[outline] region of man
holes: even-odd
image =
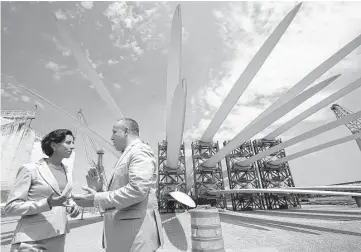
[[[78,205],[85,207],[99,207],[100,211],[104,213],[103,247],[108,252],[154,252],[163,244],[162,226],[157,204],[156,191],[157,169],[154,155],[150,147],[142,142],[139,138],[139,128],[137,122],[129,118],[124,118],[115,123],[111,140],[117,150],[123,152],[116,164],[114,168],[106,191],[102,190],[103,184],[101,179],[95,175],[88,174],[88,186],[94,189],[83,187],[88,193],[84,195],[74,195],[74,199]]]

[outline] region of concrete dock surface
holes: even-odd
[[[290,251],[301,252],[321,251],[330,252],[361,252],[361,209],[356,206],[302,206],[302,209],[276,210],[263,210],[240,212],[225,211],[220,213],[221,224],[225,250],[227,252],[286,252]],[[101,247],[102,217],[88,213],[84,215],[84,220],[76,219],[70,220],[71,231],[66,240],[66,252],[84,251],[89,252],[99,252],[104,251]],[[163,221],[175,216],[176,218],[163,224],[164,246],[157,252],[168,252],[191,251],[192,247],[190,222],[191,218],[189,213],[182,213],[172,214],[161,214]],[[12,235],[16,225],[16,218],[1,218],[1,251],[9,252]]]

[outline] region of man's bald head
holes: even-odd
[[[119,128],[126,131],[131,134],[137,136],[139,136],[139,127],[138,123],[134,120],[130,118],[122,118],[115,123],[114,128]]]
[[[111,139],[116,149],[120,151],[124,151],[129,144],[135,139],[139,138],[139,127],[136,121],[130,118],[124,118],[119,120],[114,124],[112,132],[113,132]]]

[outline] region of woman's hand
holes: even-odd
[[[47,199],[47,201],[50,207],[51,208],[55,206],[63,206],[65,201],[67,200],[67,199],[66,195],[56,196],[54,192],[52,192],[50,196]]]
[[[74,202],[70,203],[67,207],[67,212],[68,212],[70,217],[72,218],[76,218],[80,213],[81,210],[79,206]]]

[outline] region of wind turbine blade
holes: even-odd
[[[26,91],[30,94],[40,99],[54,108],[59,111],[65,114],[78,129],[82,131],[97,142],[116,157],[118,158],[120,157],[120,153],[119,152],[115,150],[114,146],[112,145],[108,142],[102,137],[93,130],[90,128],[84,125],[73,116],[53,103],[47,99],[38,94],[34,91],[24,86],[16,86],[18,87],[25,90]]]
[[[280,107],[287,102],[292,99],[303,90],[312,83],[323,74],[326,72],[340,61],[359,46],[360,46],[361,42],[361,34],[358,36],[334,54],[312,71],[302,79],[272,104],[255,119],[249,125],[253,125],[266,116],[276,109]]]
[[[361,139],[359,138],[360,139],[356,139],[356,143],[358,146],[361,152]]]
[[[304,156],[308,154],[314,153],[321,150],[335,146],[344,143],[354,140],[361,137],[361,133],[351,135],[341,138],[318,145],[301,151],[287,156],[283,158],[274,161],[268,162],[272,165],[279,165],[285,162]]]
[[[55,15],[53,14],[54,19],[59,32],[60,36],[70,49],[79,66],[80,70],[86,75],[88,79],[94,86],[96,91],[100,97],[106,104],[110,110],[116,118],[116,119],[120,119],[124,117],[123,113],[121,111],[105,85],[84,54],[82,50],[81,46],[74,42],[69,32],[64,28],[62,26],[58,21]]]
[[[182,141],[184,125],[185,118],[186,104],[186,98],[187,92],[185,79],[183,79],[182,83],[179,83],[175,91],[172,102],[172,111],[170,123],[170,127],[172,131],[167,137],[167,167],[169,168],[178,169],[178,162],[179,158],[180,148]]]
[[[216,113],[214,117],[205,131],[200,141],[207,142],[212,142],[214,136],[223,122],[226,118],[231,110],[239,99],[242,94],[249,84],[253,79],[268,57],[298,12],[301,7],[302,3],[300,3],[289,12],[280,23],[268,38],[259,50],[243,72],[228,94],[226,98]]]
[[[291,189],[308,190],[320,190],[337,191],[361,191],[361,186],[315,186],[311,187],[291,187],[286,189]]]
[[[355,81],[326,98],[320,102],[316,104],[297,116],[292,119],[264,137],[264,139],[274,139],[289,129],[293,127],[306,118],[310,116],[326,106],[337,100],[358,88],[361,86],[361,78],[360,78]]]
[[[182,38],[182,29],[181,10],[180,5],[178,5],[174,13],[171,30],[171,39],[170,48],[168,56],[167,73],[167,93],[166,116],[166,138],[168,142],[168,138],[172,133],[172,129],[170,126],[172,104],[173,96],[175,92],[176,87],[181,81],[181,60]]]
[[[293,99],[288,102],[283,106],[277,109],[265,117],[256,124],[251,126],[249,125],[244,129],[223,148],[214,155],[209,159],[203,163],[204,166],[209,167],[213,167],[220,161],[229,153],[243,143],[267,127],[290,111],[315,94],[331,83],[335,79],[339,76],[337,75],[325,80],[318,84],[308,89]]]
[[[361,193],[345,192],[324,191],[322,190],[311,190],[289,189],[275,189],[271,188],[273,189],[235,189],[225,190],[213,191],[209,191],[208,194],[213,195],[231,194],[236,193],[244,194],[263,193],[284,194],[312,194],[334,196],[344,196],[357,197],[361,197]]]
[[[249,159],[242,161],[236,163],[241,166],[245,166],[249,165],[258,160],[269,155],[287,147],[306,140],[323,133],[352,121],[357,119],[361,117],[361,111],[357,112],[350,115],[349,115],[337,120],[321,126],[309,131],[304,133],[289,140],[281,143],[262,152],[249,158]]]

